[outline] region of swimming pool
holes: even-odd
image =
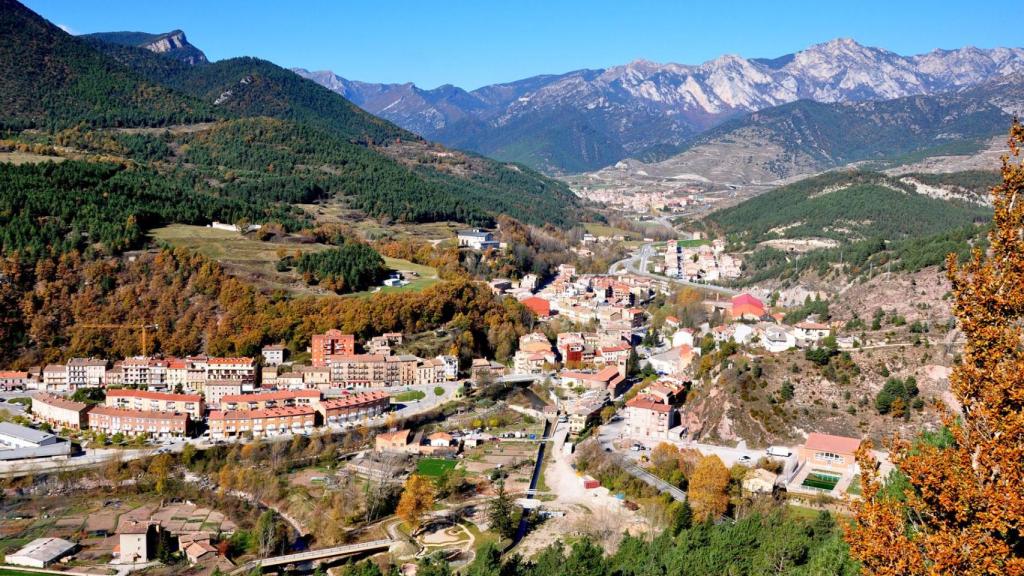
[[[841,478],[839,474],[832,472],[820,470],[812,470],[802,483],[802,486],[825,491],[829,491],[833,490]]]

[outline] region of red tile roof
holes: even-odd
[[[635,408],[667,413],[674,409],[670,405],[663,403],[649,396],[640,394],[627,402],[626,406]]]
[[[532,311],[539,316],[546,316],[550,315],[550,302],[540,297],[533,296],[525,299],[521,302],[524,306]]]
[[[390,398],[390,394],[382,391],[367,392],[352,394],[348,394],[342,397],[326,399],[322,401],[322,405],[326,407],[339,407],[344,406],[357,405],[368,402],[372,402]]]
[[[809,450],[833,452],[839,454],[852,454],[858,449],[861,443],[861,439],[818,433],[811,433],[805,442],[804,447]]]
[[[300,406],[291,406],[287,407],[281,407],[259,410],[233,411],[212,411],[207,418],[211,421],[218,420],[243,420],[295,416],[312,416],[317,412],[312,407]]]
[[[247,357],[223,357],[221,358],[210,358],[207,360],[207,364],[253,364],[253,358]]]
[[[89,416],[98,415],[116,416],[155,419],[167,419],[188,421],[189,415],[183,412],[150,411],[138,410],[122,409],[105,406],[94,406],[89,412]]]
[[[47,405],[79,412],[88,408],[88,404],[70,400],[66,398],[45,393],[35,395],[32,399],[33,404],[37,402]]]
[[[197,402],[202,400],[202,396],[193,394],[178,394],[157,392],[145,390],[125,389],[112,388],[107,390],[106,395],[109,398],[125,397],[130,398],[134,397],[155,400],[190,402]]]
[[[221,403],[238,402],[261,402],[271,400],[283,400],[299,398],[313,398],[320,399],[321,395],[320,390],[277,390],[250,394],[242,394],[226,395],[221,398]]]

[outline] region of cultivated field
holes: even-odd
[[[334,294],[317,287],[306,285],[296,271],[278,272],[275,267],[279,259],[278,252],[282,250],[288,254],[313,252],[329,249],[328,245],[314,243],[308,244],[285,242],[263,242],[236,232],[192,225],[176,224],[153,230],[151,236],[156,241],[193,250],[221,263],[229,273],[252,281],[262,288],[269,290],[283,289],[290,292],[321,295]],[[353,295],[364,296],[376,291],[422,290],[438,282],[436,269],[403,260],[384,257],[385,263],[390,269],[404,273],[413,280],[409,285],[399,288],[383,287]]]

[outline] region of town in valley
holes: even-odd
[[[657,2],[660,18],[571,3],[586,19],[557,7],[462,6],[458,19],[416,3],[323,5],[313,10],[256,1],[236,23],[192,7],[56,4],[38,0],[0,0],[0,449],[0,576],[103,575],[527,576],[1024,574],[1024,430],[1021,425],[1024,210],[1016,200],[1024,180],[1024,51],[1007,23],[977,26],[977,14],[954,6],[893,7],[892,26],[846,17],[846,9],[746,6],[742,17]],[[601,68],[580,68],[572,53],[612,58]],[[470,44],[464,26],[488,31],[488,48]],[[532,31],[537,19],[559,23],[560,34]],[[897,51],[859,43],[850,34],[898,47]],[[766,33],[785,18],[787,40]],[[245,25],[248,44],[225,28]],[[666,62],[634,59],[644,49]]]

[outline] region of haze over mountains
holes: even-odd
[[[602,70],[580,70],[558,75],[545,75],[468,91],[448,84],[428,91],[411,84],[374,84],[349,80],[328,71],[312,72],[300,68],[294,71],[339,93],[361,107],[425,137],[501,159],[519,161],[552,173],[578,172],[604,167],[624,158],[663,159],[688,146],[704,131],[749,113],[804,100],[837,105],[949,93],[1024,74],[1024,48],[936,50],[922,55],[904,56],[882,49],[864,46],[850,39],[838,39],[773,59],[750,59],[728,54],[699,65],[661,64],[641,60]],[[1015,101],[1003,110],[1012,111]]]

